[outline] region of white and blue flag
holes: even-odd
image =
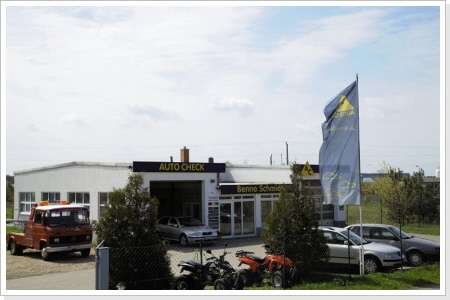
[[[359,115],[358,82],[356,80],[341,92],[327,104],[324,110],[326,120],[322,125],[323,141],[320,151],[319,156],[320,178],[324,199],[323,203],[329,204],[342,205],[353,204],[360,205],[360,170],[359,137]]]

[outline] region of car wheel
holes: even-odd
[[[12,240],[10,243],[10,251],[12,255],[19,255],[23,253],[23,247],[18,245],[17,245],[15,240]]]
[[[367,274],[372,274],[378,272],[380,269],[380,265],[377,259],[371,256],[367,257],[366,257],[364,261],[364,273]]]
[[[185,234],[181,234],[180,237],[180,243],[182,246],[186,246],[188,243],[188,239],[186,235]]]
[[[420,266],[424,261],[424,255],[419,251],[412,251],[408,253],[407,258],[409,263],[413,266]]]

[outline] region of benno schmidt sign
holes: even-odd
[[[187,163],[175,162],[148,162],[135,161],[133,164],[133,172],[179,172],[206,173],[221,173],[225,172],[225,163],[199,163],[191,162]]]
[[[265,184],[249,185],[245,184],[247,185],[222,185],[220,186],[221,194],[252,194],[273,193],[280,193],[283,188],[287,186],[286,184]]]

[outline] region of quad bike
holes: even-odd
[[[242,281],[237,280],[235,269],[233,267],[229,262],[224,259],[226,254],[230,252],[225,251],[227,244],[226,245],[223,254],[218,258],[212,254],[210,248],[205,252],[211,255],[203,264],[198,260],[181,261],[178,265],[181,269],[180,273],[186,271],[189,273],[178,276],[175,283],[175,289],[180,290],[192,290],[203,289],[207,286],[213,285],[215,289],[243,289],[243,282],[239,286],[237,283]],[[236,284],[234,282],[236,278]]]
[[[287,258],[282,254],[272,252],[269,246],[265,245],[267,255],[264,257],[255,256],[253,252],[240,250],[236,252],[236,256],[240,262],[239,265],[245,264],[249,266],[249,268],[240,270],[237,273],[238,281],[243,282],[244,286],[251,286],[254,284],[261,284],[264,278],[269,278],[273,287],[287,288],[291,285],[296,271],[295,267],[291,259]]]
[[[214,290],[226,290],[231,289],[238,290],[242,290],[244,287],[243,280],[238,277],[235,269],[229,262],[225,260],[225,255],[229,253],[225,250],[228,244],[226,244],[224,250],[223,254],[218,258],[217,263],[218,267],[220,271],[220,277],[214,281]],[[212,252],[207,252],[210,253],[212,256]]]

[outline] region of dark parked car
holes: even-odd
[[[402,247],[403,252],[406,256],[409,263],[414,266],[418,266],[422,264],[426,261],[440,261],[440,243],[433,241],[411,236],[395,226],[382,224],[362,224],[363,230],[363,238],[368,241],[382,243],[394,246],[398,248]],[[360,236],[360,224],[354,224],[346,227],[356,234]]]
[[[364,249],[364,273],[368,274],[396,268],[401,266],[402,261],[406,260],[405,256],[401,254],[400,249],[390,246],[384,244],[367,242],[365,239],[362,239],[354,233],[343,228],[324,226],[318,226],[325,236],[330,252],[330,258],[328,263],[334,265],[347,265],[349,262],[349,254],[350,256],[350,264],[355,267],[360,265],[360,259],[359,255],[360,251],[361,239]]]
[[[190,243],[194,243],[204,241],[213,241],[218,239],[218,234],[217,230],[211,228],[204,225],[199,219],[192,217],[175,217],[165,216],[167,217],[160,218],[156,226],[159,235],[161,239],[165,239],[170,240],[179,241],[182,246],[186,245]]]

